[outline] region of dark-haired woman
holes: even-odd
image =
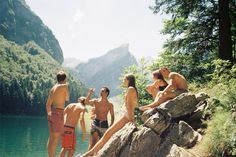
[[[137,89],[135,85],[135,79],[134,75],[130,74],[128,75],[126,75],[123,80],[123,84],[126,88],[127,86],[127,91],[125,95],[124,105],[126,110],[123,116],[122,116],[110,127],[108,129],[105,133],[103,137],[98,141],[94,147],[82,156],[82,157],[86,157],[91,156],[97,153],[105,144],[110,138],[113,134],[114,134],[119,130],[125,126],[125,124],[130,123],[128,122],[134,123],[134,110],[137,105]]]
[[[148,93],[152,95],[153,99],[155,99],[157,95],[157,94],[159,91],[163,91],[168,85],[166,81],[164,79],[162,75],[159,71],[160,70],[157,70],[153,72],[152,75],[153,83],[148,85],[147,85],[146,89],[148,92]]]

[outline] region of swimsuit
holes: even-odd
[[[159,91],[163,91],[168,85],[163,85],[165,86],[159,86]]]
[[[91,130],[90,131],[92,135],[93,133],[97,132],[100,138],[101,138],[107,129],[108,127],[108,121],[106,120],[102,121],[98,119],[94,119],[94,120],[91,126]]]
[[[50,116],[48,116],[48,125],[51,133],[52,132],[61,132],[63,131],[64,119],[64,109],[58,108],[56,108],[52,106],[51,111],[52,115]]]
[[[75,128],[71,126],[65,125],[64,124],[64,129],[63,133],[61,137],[61,147],[67,149],[71,149],[75,150],[76,143],[76,139]]]

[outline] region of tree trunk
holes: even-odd
[[[219,58],[224,60],[228,60],[232,62],[231,63],[233,62],[232,43],[231,30],[231,23],[229,13],[229,0],[219,0]]]

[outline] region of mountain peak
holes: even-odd
[[[125,43],[120,46],[118,47],[123,48],[129,50],[129,43]]]
[[[0,34],[4,36],[7,40],[12,41],[20,45],[23,45],[29,42],[29,41],[33,41],[44,50],[57,61],[62,64],[64,58],[63,53],[58,41],[52,32],[42,21],[30,8],[26,3],[25,0],[15,0],[11,1],[3,0],[1,1],[0,10]]]

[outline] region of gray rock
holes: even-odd
[[[123,128],[113,135],[103,147],[100,151],[99,151],[97,156],[102,157],[113,157],[120,156],[121,149],[126,146],[129,142],[132,135],[134,131],[138,130],[137,129],[134,125],[128,124],[126,124]]]
[[[191,126],[189,126],[186,122],[182,121],[180,121],[179,124],[174,124],[170,131],[166,137],[170,142],[179,146],[182,147],[190,148],[191,147],[197,142],[201,140],[202,136],[197,132],[193,130]]]
[[[169,154],[168,154],[164,157],[198,157],[190,153],[184,149],[180,147],[176,146],[178,145],[173,144],[171,147],[170,152],[169,150]]]
[[[130,145],[126,145],[125,149],[121,152],[120,157],[143,157],[144,155],[148,157],[154,157],[155,152],[156,152],[159,150],[161,139],[153,130],[149,128],[143,127],[142,129],[134,133]]]
[[[144,124],[144,126],[152,129],[159,135],[170,125],[171,118],[169,114],[164,110],[159,108],[159,109],[157,108],[156,110],[157,112],[146,120]],[[145,119],[144,117],[143,119]]]
[[[203,92],[198,93],[196,94],[196,98],[198,102],[203,101],[209,98],[210,98],[207,93]]]
[[[165,109],[167,109],[169,113],[170,113],[172,118],[177,118],[188,114],[193,112],[197,109],[196,105],[199,103],[194,94],[188,93],[184,93],[173,99],[161,104],[159,107]]]

